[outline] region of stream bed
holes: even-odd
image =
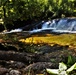
[[[28,75],[30,72],[30,75],[36,75],[40,74],[44,75],[45,71],[46,68],[50,68],[54,69],[58,68],[59,62],[63,62],[67,63],[68,55],[72,55],[72,56],[76,57],[76,51],[75,53],[74,49],[70,49],[69,46],[65,45],[67,46],[63,46],[56,44],[55,44],[52,46],[49,45],[44,43],[40,45],[41,44],[36,44],[38,45],[34,44],[30,45],[31,44],[26,44],[24,45],[25,47],[22,46],[23,44],[19,42],[18,42],[2,41],[1,39],[0,44],[0,75]]]

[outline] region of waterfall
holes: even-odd
[[[49,21],[42,21],[38,23],[36,23],[32,25],[34,27],[30,27],[33,29],[27,31],[30,33],[34,33],[41,32],[45,32],[58,33],[76,33],[76,18],[63,18],[61,19],[56,19]],[[4,32],[7,33],[20,32],[24,31],[22,30],[26,28],[26,26],[23,27],[9,31],[10,32]],[[31,26],[31,25],[30,24],[30,26]]]
[[[49,24],[50,24],[50,21],[46,22],[43,22],[43,24],[41,24],[41,29],[38,28],[38,24],[36,27],[36,28],[29,32],[32,33],[41,32],[42,30],[46,30],[47,29]]]
[[[42,29],[47,29],[48,28],[50,23],[51,23],[51,21],[47,21],[49,22],[45,22],[42,26]]]
[[[37,29],[39,28],[37,26],[35,30],[34,28],[31,32],[30,30],[30,33],[34,33],[44,31],[50,31],[54,29],[56,29],[58,21],[58,20],[55,19],[55,20],[45,22],[40,26],[42,26],[41,29]]]
[[[76,19],[63,19],[59,21],[58,24],[57,28],[54,30],[52,31],[54,32],[61,33],[65,33],[63,32],[67,33],[71,33],[76,32]]]

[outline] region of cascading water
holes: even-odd
[[[4,34],[11,33],[15,32],[13,33],[18,32],[25,32],[32,33],[43,32],[47,32],[47,31],[51,33],[76,33],[76,18],[65,18],[61,19],[55,19],[51,21],[48,21],[44,22],[46,21],[42,21],[40,22],[35,24],[33,28],[32,26],[32,30],[24,31],[22,30],[25,29],[25,26],[17,29],[12,30],[8,32],[4,32],[6,33]]]
[[[46,22],[43,24],[41,29],[45,29],[49,27],[49,24],[52,22],[49,21],[47,22]]]
[[[41,32],[43,30],[47,28],[48,28],[48,23],[49,25],[50,21],[46,22],[45,22],[41,25],[41,29],[38,29],[38,27],[35,27],[37,28],[29,32],[32,33]]]
[[[43,31],[47,32],[45,31],[50,31],[56,28],[57,26],[58,20],[54,20],[45,22],[41,25],[41,29],[39,29],[36,27],[37,28],[31,31],[30,32],[30,33],[34,33]]]
[[[74,29],[76,26],[76,19],[63,19],[59,21],[58,24],[57,28],[54,30],[53,31],[53,32],[62,33],[75,33],[76,31],[76,29]]]

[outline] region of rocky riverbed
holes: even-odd
[[[10,45],[9,47],[7,43],[7,46],[3,44],[6,44],[4,43],[0,43],[0,75],[29,75],[30,72],[30,75],[34,75],[43,74],[45,73],[45,69],[48,68],[58,68],[59,62],[65,62],[66,64],[68,55],[74,55],[72,56],[76,57],[76,53],[73,49],[69,49],[69,47],[67,46],[61,46],[57,44],[56,44],[53,46],[51,46],[46,44],[40,45],[42,46],[36,45],[32,45],[36,48],[33,48],[37,51],[33,52],[27,52],[27,50],[22,50],[21,52],[21,47],[18,51],[15,46],[18,44],[15,45],[15,44],[10,47]],[[30,45],[28,45],[30,49],[31,49]]]
[[[37,75],[41,74],[44,75],[44,72],[45,73],[46,73],[46,68],[51,68],[55,69],[58,68],[59,62],[62,62],[67,63],[68,55],[72,55],[72,56],[76,57],[76,50],[75,48],[71,48],[67,45],[63,46],[58,44],[50,45],[44,43],[42,44],[29,44],[23,43],[17,40],[19,38],[24,38],[21,36],[22,37],[18,37],[14,35],[14,36],[18,38],[13,38],[9,35],[10,38],[6,38],[8,37],[4,35],[2,36],[0,36],[0,75]],[[18,33],[17,35],[19,36],[20,34]],[[45,75],[47,75],[49,74],[45,74]]]

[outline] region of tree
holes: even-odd
[[[51,18],[49,19],[54,18],[58,18],[63,17],[62,15],[66,16],[64,17],[69,16],[74,16],[76,15],[75,11],[76,13],[76,4],[75,6],[76,0],[0,0],[0,23],[4,24],[5,29],[6,29],[6,25],[9,24],[13,25],[13,21],[17,21],[18,19],[22,21],[24,20],[27,21],[28,19],[32,20],[36,20],[34,19],[39,20],[46,19]]]

